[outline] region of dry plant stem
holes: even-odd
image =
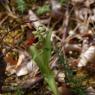
[[[7,10],[8,17],[9,16],[13,18],[16,19],[19,18],[11,12],[13,11],[11,11],[9,6],[7,5],[9,4],[5,4],[5,6],[3,3],[4,8]]]
[[[54,37],[59,41],[62,42],[62,39],[60,37],[55,34],[54,33]]]
[[[2,24],[7,20],[8,16],[4,17],[0,22],[0,28]]]
[[[70,43],[71,40],[75,38],[80,39],[78,40],[83,40],[83,39],[80,35],[76,34],[76,35],[69,36],[65,39],[65,43]]]
[[[62,43],[61,41],[62,45],[62,51],[64,55],[64,59],[66,59],[65,52],[65,46],[64,48],[65,41],[68,31],[67,27],[68,29],[69,20],[69,13],[68,8],[65,13],[65,17],[63,23],[63,30]],[[66,60],[64,60],[65,62],[66,64]]]
[[[64,44],[68,31],[69,18],[69,13],[68,8],[65,13],[65,17],[63,23],[63,32],[62,43],[63,43],[62,46],[64,46]]]
[[[3,3],[3,5],[7,12],[6,13],[8,16],[20,23],[22,22],[20,18],[15,14],[12,12],[8,4],[4,5]]]
[[[7,11],[8,16],[12,17],[12,18],[17,20],[18,21],[17,19],[19,18],[11,13],[13,12],[8,13]]]
[[[65,45],[64,47],[65,43],[65,40],[67,36],[68,30],[69,18],[69,12],[68,7],[65,13],[65,16],[63,24],[63,30],[62,43],[61,41],[62,46],[62,50],[61,50],[64,56],[64,60],[65,58],[64,63],[67,63],[66,53],[65,50]]]
[[[82,52],[81,51],[81,47],[76,44],[67,44],[69,43],[65,44],[64,49],[65,47],[65,52],[72,51]]]

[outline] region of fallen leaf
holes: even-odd
[[[95,46],[90,46],[85,52],[80,55],[80,60],[78,64],[78,67],[83,67],[87,65],[87,63],[94,63],[95,61]]]
[[[20,65],[16,70],[16,74],[18,77],[21,76],[28,74],[32,72],[34,76],[36,74],[38,70],[38,66],[36,64],[33,60],[28,61],[30,62],[25,62]]]

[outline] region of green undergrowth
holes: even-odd
[[[66,75],[65,80],[66,84],[68,84],[69,85],[71,89],[70,89],[73,94],[76,95],[86,95],[85,89],[87,88],[83,85],[83,81],[85,81],[86,77],[87,76],[78,76],[74,73],[77,73],[69,67],[71,66],[69,66],[63,53],[59,51],[58,52],[58,56],[59,58],[58,63],[62,65],[64,67],[65,77]]]
[[[57,87],[55,80],[55,78],[53,72],[50,68],[49,66],[49,62],[51,57],[51,50],[52,48],[50,38],[51,40],[51,33],[53,32],[49,31],[44,31],[45,33],[44,38],[43,35],[40,37],[43,37],[39,39],[41,39],[41,43],[40,41],[37,46],[36,44],[31,46],[29,49],[30,55],[31,53],[32,58],[37,64],[40,70],[42,75],[44,78],[45,82],[46,82],[53,93],[55,95],[59,95]],[[41,30],[37,31],[40,32],[40,31]]]

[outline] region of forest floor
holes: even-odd
[[[0,0],[0,91],[1,95],[95,95],[95,38],[95,0]]]

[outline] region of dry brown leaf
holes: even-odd
[[[7,54],[4,58],[6,62],[10,64],[11,65],[16,65],[17,63],[18,62],[14,59],[13,58],[10,54]]]
[[[95,89],[92,87],[88,87],[86,91],[87,93],[87,95],[95,95]]]
[[[90,46],[85,52],[80,55],[80,60],[78,64],[78,67],[83,67],[87,65],[87,63],[94,63],[95,61],[95,46]]]
[[[21,76],[31,73],[33,73],[33,75],[37,74],[38,68],[38,67],[34,61],[32,60],[28,61],[30,62],[25,62],[20,65],[16,70],[16,74],[18,77]]]
[[[61,85],[63,86],[58,87],[58,88],[60,95],[72,95],[70,91],[70,88],[65,84]]]

